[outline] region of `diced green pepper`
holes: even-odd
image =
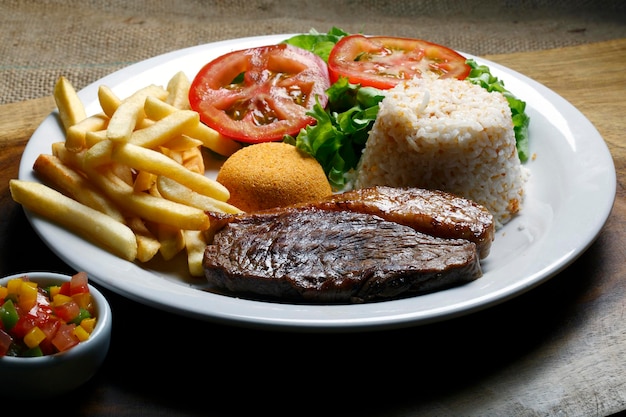
[[[8,298],[0,309],[0,321],[1,319],[5,330],[11,330],[19,320],[19,315],[12,300]]]
[[[35,357],[44,356],[40,346],[36,346],[34,347],[26,350],[19,356],[28,357]]]
[[[88,310],[84,309],[85,308],[80,308],[79,314],[73,319],[68,323],[73,323],[79,325],[83,319],[90,318],[91,318],[91,315]]]

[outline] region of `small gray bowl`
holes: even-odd
[[[108,352],[110,343],[112,324],[112,316],[110,305],[101,292],[89,283],[89,288],[95,307],[96,326],[88,339],[66,351],[50,355],[38,357],[12,357],[6,356],[0,357],[0,375],[3,381],[0,396],[8,398],[40,399],[53,397],[72,391],[91,379],[103,362]],[[57,285],[70,280],[72,276],[47,272],[27,272],[6,277],[0,279],[0,284],[5,287],[9,280],[25,276],[42,286]]]

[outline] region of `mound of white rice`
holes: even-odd
[[[498,229],[521,210],[526,172],[521,165],[517,153],[510,109],[504,96],[499,93],[489,93],[483,88],[465,81],[424,77],[405,82],[388,91],[371,132],[355,175],[354,188],[362,188],[377,185],[400,187],[405,186],[444,190],[472,200],[486,207],[493,215]]]

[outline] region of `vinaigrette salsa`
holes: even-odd
[[[88,339],[96,324],[96,320],[93,301],[88,286],[88,275],[84,272],[78,272],[68,282],[43,288],[29,279],[27,275],[9,280],[5,287],[0,285],[0,356],[37,357],[65,351]]]

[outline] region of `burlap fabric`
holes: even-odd
[[[465,2],[446,0],[418,0],[414,1],[374,0],[359,1],[339,0],[297,1],[289,0],[240,0],[218,1],[188,0],[65,0],[0,0],[0,104],[41,97],[51,94],[54,83],[60,75],[66,75],[78,89],[114,71],[141,60],[178,49],[214,41],[251,36],[286,33],[307,32],[312,28],[324,33],[333,26],[352,32],[424,38],[475,55],[529,51],[626,37],[626,3],[622,0],[603,1],[583,0],[513,0]]]

